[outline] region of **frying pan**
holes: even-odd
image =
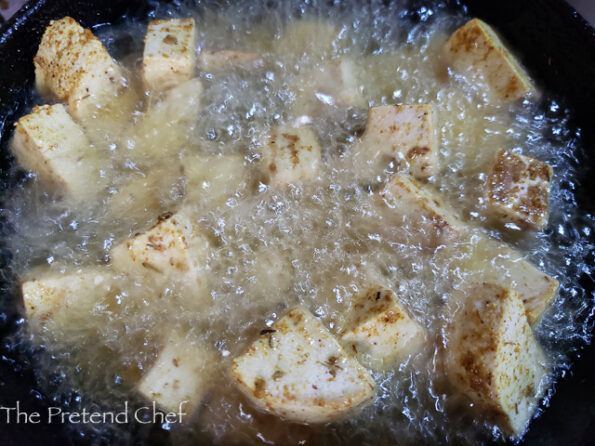
[[[581,162],[590,167],[592,174],[579,179],[578,203],[585,212],[592,213],[595,207],[595,199],[591,194],[595,189],[595,32],[564,0],[501,0],[490,2],[483,0],[445,0],[440,5],[452,10],[467,10],[471,15],[479,17],[496,27],[520,56],[522,61],[543,88],[572,111],[571,128],[581,128],[579,145],[585,149],[579,155]],[[156,2],[137,0],[31,0],[18,14],[0,27],[0,179],[3,188],[11,186],[7,184],[9,167],[13,161],[7,147],[14,121],[25,113],[35,100],[29,92],[34,80],[32,60],[44,29],[50,20],[70,15],[87,28],[120,21],[126,16],[145,18],[159,9]],[[575,361],[572,369],[559,379],[548,407],[532,425],[522,444],[543,446],[563,444],[567,446],[595,444],[595,346],[579,346],[572,355]],[[14,407],[18,399],[22,410],[44,412],[52,403],[51,396],[37,392],[34,378],[35,358],[26,355],[12,344],[10,338],[22,323],[18,293],[13,287],[6,268],[10,261],[9,254],[0,247],[0,325],[0,406]],[[0,410],[0,444],[4,446],[20,445],[115,444],[168,444],[169,433],[154,425],[150,430],[133,434],[133,438],[103,439],[79,435],[75,436],[61,424],[5,424]],[[415,22],[431,20],[422,7],[431,7],[439,2],[411,0],[406,19]],[[594,285],[592,277],[584,276],[579,280],[592,297]],[[0,213],[0,225],[4,231],[9,230]],[[386,7],[394,7],[387,0]]]

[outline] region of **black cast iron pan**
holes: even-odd
[[[577,199],[584,210],[591,213],[595,210],[595,200],[591,194],[595,189],[595,32],[564,0],[447,0],[439,3],[451,9],[468,8],[469,13],[495,25],[521,57],[522,61],[545,89],[560,98],[572,111],[573,125],[582,129],[583,162],[589,166],[591,174],[581,178],[582,187]],[[23,115],[32,104],[33,99],[28,92],[34,80],[32,60],[44,29],[50,20],[70,15],[87,27],[116,22],[127,16],[144,18],[158,7],[156,3],[139,0],[31,0],[18,14],[0,27],[0,178],[5,185],[8,168],[12,160],[6,147],[15,119]],[[522,443],[529,445],[595,445],[595,348],[592,344],[575,353],[575,363],[571,372],[556,385],[556,393],[544,414],[532,423],[531,429]],[[0,406],[14,407],[18,400],[23,411],[44,411],[51,403],[50,396],[37,393],[33,373],[35,359],[25,357],[13,347],[8,339],[22,322],[19,308],[18,293],[3,280],[4,274],[0,276]],[[0,445],[7,446],[89,444],[168,444],[168,433],[155,426],[148,431],[138,432],[137,438],[103,439],[72,435],[60,424],[5,424],[0,408]],[[411,0],[409,19],[415,22],[427,19],[427,15],[417,13],[420,6],[433,6],[440,2]],[[593,279],[581,276],[581,283],[593,294]],[[6,272],[5,266],[11,261],[3,250],[0,254],[0,267]]]

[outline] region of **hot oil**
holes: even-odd
[[[420,11],[423,21],[415,26],[377,4],[334,10],[331,21],[326,10],[281,2],[272,7],[261,3],[213,10],[202,8],[169,14],[196,17],[199,33],[199,51],[230,49],[259,53],[264,61],[258,68],[199,73],[203,88],[199,120],[180,124],[177,117],[163,115],[136,128],[158,99],[141,90],[138,71],[142,54],[134,50],[120,56],[129,72],[129,89],[102,118],[85,124],[95,149],[104,156],[100,168],[107,183],[96,201],[76,206],[55,199],[33,178],[14,192],[5,212],[16,231],[7,241],[13,254],[13,268],[20,277],[37,265],[59,273],[90,265],[106,266],[112,246],[153,225],[158,215],[190,204],[211,246],[205,268],[210,277],[207,304],[197,308],[193,293],[172,283],[163,293],[146,286],[140,277],[117,277],[118,289],[86,310],[88,319],[49,324],[43,332],[27,330],[20,341],[39,352],[39,386],[66,407],[121,407],[123,399],[142,403],[133,388],[155,359],[165,333],[173,328],[185,332],[188,341],[204,342],[216,352],[217,361],[204,366],[213,383],[198,412],[184,426],[164,425],[174,444],[186,444],[203,437],[222,444],[259,442],[328,444],[341,440],[361,444],[396,439],[405,443],[456,441],[465,443],[503,435],[455,409],[440,367],[441,335],[454,310],[448,304],[448,293],[478,276],[478,271],[461,265],[472,263],[474,247],[489,234],[508,242],[542,270],[561,281],[560,297],[536,329],[554,375],[568,366],[567,354],[587,338],[588,328],[582,322],[593,306],[576,278],[593,272],[588,260],[593,221],[577,209],[573,193],[577,173],[575,136],[568,128],[564,109],[546,96],[537,105],[527,102],[506,106],[491,103],[481,87],[449,72],[441,57],[441,48],[448,35],[468,18],[439,9]],[[239,395],[226,375],[233,357],[241,352],[256,334],[294,304],[304,304],[337,334],[354,299],[372,282],[393,288],[416,320],[428,328],[427,348],[394,369],[374,375],[379,389],[378,401],[353,418],[324,428],[292,425],[256,411]],[[437,108],[441,171],[430,181],[475,229],[451,249],[428,250],[413,238],[409,227],[391,225],[391,214],[376,194],[380,178],[370,177],[367,166],[354,162],[369,105],[431,103]],[[500,148],[512,149],[551,163],[555,169],[549,228],[543,233],[515,233],[481,229],[486,224],[479,189],[491,157]],[[264,133],[274,125],[309,122],[321,141],[324,162],[318,180],[278,189],[264,184],[259,172],[259,149]],[[208,179],[195,190],[189,190],[184,178],[184,164],[195,156],[240,156],[247,179],[211,201]],[[119,41],[133,42],[131,49],[142,49],[144,24],[130,21],[122,26],[101,28],[97,33],[113,52]],[[346,94],[334,84],[333,63],[347,59],[358,87]],[[86,425],[79,432],[99,438],[126,438],[135,427]],[[388,165],[379,177],[389,177],[392,171]],[[495,279],[505,281],[505,270]]]

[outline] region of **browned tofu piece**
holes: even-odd
[[[123,87],[122,73],[117,63],[113,60],[100,40],[95,37],[91,31],[82,27],[71,16],[59,20],[51,21],[44,33],[34,60],[37,89],[43,93],[51,93],[59,99],[68,103],[70,113],[77,119],[82,119],[86,117],[99,105],[116,96]]]
[[[197,34],[194,19],[189,18],[183,19],[154,20],[149,23],[145,39],[142,76],[145,88],[154,91],[167,89],[187,81],[193,77],[196,63],[196,47]]]
[[[458,240],[468,229],[451,207],[444,202],[437,192],[433,191],[430,186],[421,184],[409,175],[401,174],[395,174],[381,191],[380,196],[389,207],[394,218],[394,224],[399,225],[405,224],[409,225],[415,242],[432,249],[442,245],[447,245]]]
[[[315,179],[319,173],[321,162],[321,149],[317,137],[310,127],[304,126],[296,128],[287,126],[274,127],[267,135],[262,147],[262,171],[268,178],[268,183],[275,187],[280,187],[287,184],[307,181]]]
[[[445,46],[447,59],[456,72],[473,76],[481,75],[489,87],[493,96],[498,100],[504,102],[511,102],[531,94],[535,94],[535,89],[529,77],[491,27],[479,19],[472,19],[454,33],[448,40]]]
[[[422,105],[393,105],[373,107],[369,110],[365,133],[362,136],[361,143],[363,150],[369,154],[371,158],[385,157],[395,161],[399,171],[410,174],[418,179],[425,179],[437,173],[438,165],[437,143],[435,133],[435,117],[432,105],[426,104]]]
[[[367,370],[345,351],[324,325],[305,308],[299,306],[292,309],[268,329],[262,331],[260,335],[244,353],[234,359],[231,373],[239,389],[259,408],[294,422],[303,423],[323,423],[350,413],[355,409],[371,403],[376,395],[376,387],[373,379]]]
[[[551,166],[536,159],[507,151],[501,150],[497,155],[489,173],[486,188],[486,195],[488,212],[496,221],[503,225],[512,223],[523,229],[542,229],[547,223],[549,215],[549,193],[553,170]]]
[[[419,323],[413,319],[391,290],[380,287],[372,287],[355,302],[346,328],[341,334],[341,339],[347,351],[354,353],[362,364],[374,370],[381,370],[394,366],[396,362],[405,359],[419,350],[425,341],[425,331]]]
[[[480,410],[509,434],[515,436],[523,433],[539,403],[541,395],[541,382],[546,372],[545,357],[536,340],[527,320],[523,304],[518,294],[512,289],[488,283],[478,283],[463,291],[458,311],[448,330],[448,347],[446,353],[447,373],[455,389],[464,394],[475,404],[475,410]]]
[[[208,279],[206,271],[206,266],[209,250],[208,238],[196,228],[190,211],[183,207],[178,213],[161,216],[156,224],[144,233],[138,233],[133,237],[115,246],[110,253],[111,263],[116,270],[127,274],[157,288],[177,283],[194,291],[194,304],[199,307],[210,298],[208,294]]]

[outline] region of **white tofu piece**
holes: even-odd
[[[410,174],[417,179],[424,180],[438,172],[438,150],[435,132],[435,113],[432,105],[426,104],[422,105],[391,105],[374,107],[369,110],[366,129],[361,139],[362,150],[372,159],[380,159],[386,158],[395,161],[397,171]]]
[[[183,412],[189,417],[198,407],[202,398],[208,389],[211,381],[210,373],[216,356],[207,346],[197,342],[190,342],[183,336],[174,332],[168,339],[148,373],[143,376],[137,387],[138,392],[148,400],[153,401],[163,410],[176,413]]]
[[[512,102],[536,92],[531,80],[491,27],[479,19],[472,19],[454,33],[447,41],[445,47],[446,58],[454,70],[463,74],[481,75],[489,87],[494,98],[502,102]]]
[[[37,89],[43,93],[51,93],[59,99],[68,103],[70,112],[78,120],[88,116],[98,105],[112,99],[124,89],[121,70],[117,63],[113,60],[100,40],[96,38],[90,30],[82,28],[75,20],[69,17],[63,19],[51,21],[44,33],[34,60]]]
[[[189,202],[217,206],[236,193],[242,193],[247,189],[248,171],[243,155],[226,155],[222,156],[208,155],[185,154],[183,158],[183,165],[186,188],[185,200]]]
[[[546,226],[549,216],[549,193],[553,170],[551,166],[536,159],[500,149],[496,157],[488,175],[485,192],[488,212],[493,219],[502,225],[513,224],[523,229],[539,230]]]
[[[272,129],[266,138],[262,148],[262,164],[264,172],[268,179],[269,184],[276,187],[291,183],[301,182],[313,179],[318,175],[321,163],[321,149],[317,137],[309,127],[302,127],[294,128],[286,126],[281,126]]]
[[[26,314],[29,321],[34,326],[43,327],[47,321],[59,319],[64,316],[68,319],[75,320],[88,316],[93,305],[96,301],[115,291],[114,281],[109,273],[98,268],[89,268],[66,273],[42,273],[37,277],[21,282],[21,290]]]
[[[466,395],[489,416],[494,416],[494,420],[504,431],[515,436],[523,433],[538,404],[542,389],[540,384],[546,372],[544,355],[534,337],[526,317],[523,304],[519,296],[513,289],[487,283],[481,283],[470,287],[464,294],[460,308],[449,328],[447,359],[448,376],[456,389]]]
[[[389,207],[394,218],[394,224],[400,225],[404,224],[410,226],[416,242],[428,248],[435,248],[442,245],[448,245],[458,240],[468,229],[451,207],[444,202],[438,194],[427,185],[422,185],[409,175],[395,174],[381,191],[380,196]]]
[[[372,402],[376,394],[375,384],[368,371],[344,351],[338,342],[316,317],[304,308],[298,306],[289,311],[270,328],[262,331],[259,338],[253,342],[246,352],[234,359],[232,367],[232,375],[241,391],[260,409],[282,417],[287,420],[302,423],[322,423],[348,414],[354,409]]]
[[[236,68],[250,70],[262,67],[264,62],[262,57],[259,53],[242,51],[228,50],[213,51],[203,50],[199,56],[199,67],[202,72],[216,72],[227,71]]]
[[[174,282],[179,282],[195,290],[197,301],[205,297],[203,292],[208,285],[205,270],[208,254],[208,239],[195,227],[191,218],[185,214],[183,209],[175,214],[166,214],[160,217],[157,223],[147,231],[119,244],[112,249],[110,255],[111,263],[116,270],[134,275],[138,275],[144,280],[150,281],[158,286],[162,286]]]
[[[38,174],[39,178],[60,194],[72,197],[80,201],[91,198],[101,186],[97,161],[97,157],[81,127],[73,121],[62,104],[36,106],[31,113],[21,118],[16,124],[15,132],[11,147],[17,159],[22,166]]]
[[[153,91],[167,89],[186,81],[193,77],[196,63],[196,49],[197,35],[194,18],[180,19],[154,20],[149,23],[145,39],[142,70],[142,77],[145,88]]]
[[[353,351],[361,363],[367,367],[377,371],[393,366],[396,362],[405,359],[410,355],[418,352],[425,342],[425,331],[421,325],[411,317],[407,310],[401,305],[392,291],[381,287],[372,287],[354,303],[351,316],[347,325],[347,329],[342,332],[341,339],[346,351]]]
[[[155,102],[150,104],[147,110],[130,131],[132,135],[127,145],[133,148],[134,154],[142,161],[154,161],[161,164],[167,156],[176,158],[184,147],[188,145],[193,131],[196,127],[202,106],[201,100],[203,89],[202,84],[198,78],[193,78],[174,87],[164,92]]]

